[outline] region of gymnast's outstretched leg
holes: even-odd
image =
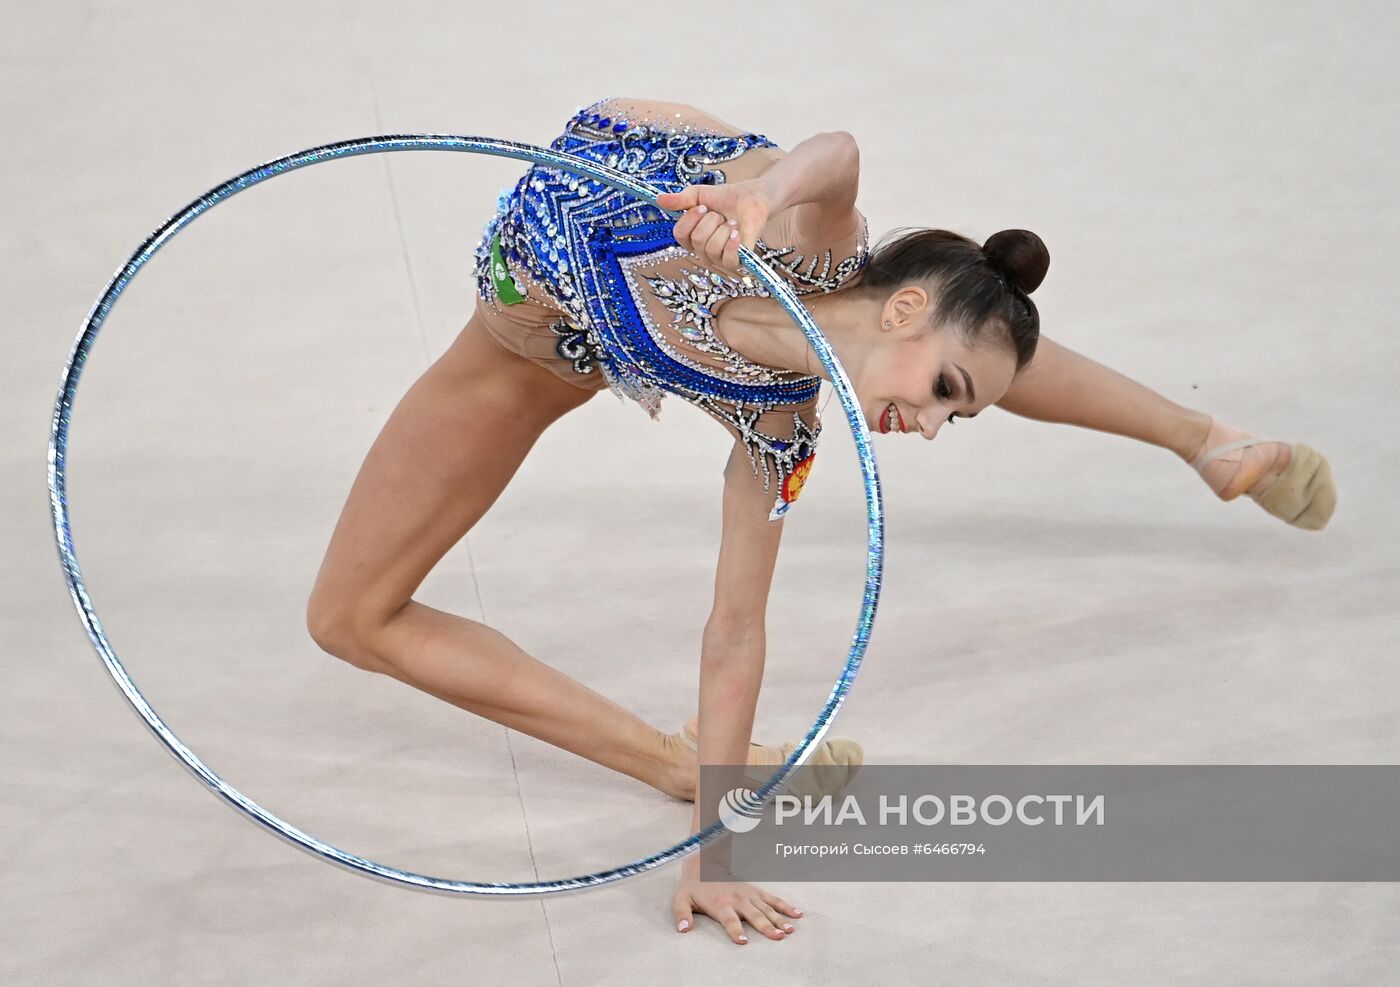
[[[998,407],[1035,420],[1075,425],[1133,438],[1171,451],[1188,463],[1194,463],[1203,451],[1248,438],[1249,434],[1214,419],[1211,415],[1176,404],[1155,391],[1042,335],[1034,359],[1015,379]],[[1326,460],[1306,446],[1274,442],[1237,448],[1206,463],[1201,470],[1202,478],[1223,501],[1248,493],[1270,512],[1299,527],[1315,529],[1325,526],[1335,505],[1335,489]],[[1304,457],[1295,464],[1295,449]]]
[[[337,523],[307,606],[307,629],[321,648],[363,669],[386,674],[445,701],[629,775],[677,797],[693,798],[693,769],[666,736],[625,709],[559,671],[533,658],[500,632],[480,622],[432,608],[410,598],[432,567],[488,510],[546,427],[596,393],[573,386],[501,346],[475,315],[454,343],[405,394],[369,451]]]

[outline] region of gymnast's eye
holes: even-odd
[[[940,398],[945,400],[951,397],[951,390],[947,382],[946,376],[940,373],[937,379],[937,384],[935,390],[935,394]],[[946,421],[950,424],[955,424],[954,419],[957,413],[951,413]]]

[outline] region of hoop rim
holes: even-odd
[[[419,150],[442,150],[514,158],[565,170],[633,195],[674,218],[681,214],[655,206],[658,190],[628,174],[596,162],[532,145],[487,137],[429,133],[379,135],[329,143],[264,162],[207,191],[157,227],[114,274],[90,311],[64,365],[53,412],[48,451],[48,480],[51,515],[61,566],[79,617],[115,685],[163,746],[215,794],[251,821],[307,853],[364,876],[418,891],[484,897],[530,897],[581,891],[635,876],[677,860],[726,834],[718,821],[663,851],[618,867],[570,878],[524,883],[461,881],[405,871],[349,853],[324,842],[273,815],[219,777],[166,726],[128,674],[106,636],[89,595],[75,552],[67,500],[68,441],[77,386],[98,333],[127,284],[162,246],[204,212],[237,193],[279,175],[325,161],[364,154]],[[829,374],[855,437],[865,488],[868,533],[866,578],[860,614],[844,668],[809,731],[786,762],[753,795],[763,806],[818,745],[845,699],[863,660],[877,609],[882,580],[884,523],[879,477],[869,431],[844,368],[791,288],[747,247],[739,245],[739,262],[764,284],[804,332]]]

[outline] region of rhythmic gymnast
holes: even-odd
[[[786,153],[761,134],[743,131],[689,105],[609,97],[578,111],[550,147],[619,168],[666,192],[656,203],[679,219],[600,183],[535,164],[499,202],[476,249],[477,308],[459,336],[402,398],[369,451],[349,494],[308,601],[307,627],[319,647],[359,668],[391,676],[447,702],[616,770],[678,798],[694,800],[699,764],[782,764],[795,746],[750,744],[765,655],[765,613],[783,523],[812,467],[821,428],[815,401],[825,372],[800,327],[737,260],[740,242],[770,264],[799,294],[848,373],[871,431],[935,438],[940,429],[994,405],[1030,419],[1075,425],[1152,443],[1191,463],[1222,501],[1246,495],[1293,526],[1320,530],[1332,514],[1336,491],[1325,459],[1305,445],[1257,438],[1168,398],[1041,335],[1032,293],[1045,277],[1050,258],[1041,238],[1025,230],[1000,231],[983,244],[947,231],[917,228],[869,250],[866,220],[856,207],[859,154],[847,132],[819,133]],[[712,609],[702,634],[698,715],[669,735],[524,651],[491,626],[417,603],[412,596],[437,561],[485,515],[545,428],[604,388],[637,402],[654,418],[665,394],[676,394],[718,420],[735,439],[725,471],[722,534]],[[680,932],[691,928],[695,911],[711,916],[740,944],[745,921],[772,940],[783,940],[801,912],[782,898],[746,882],[699,882],[699,854],[686,857],[671,907]],[[806,762],[853,774],[863,758],[858,743],[828,740]]]

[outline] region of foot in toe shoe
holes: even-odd
[[[792,794],[817,796],[837,793],[852,781],[864,761],[864,750],[858,742],[845,738],[836,738],[821,743],[808,759],[788,788]],[[796,741],[779,746],[751,743],[746,762],[750,766],[778,766],[786,763],[798,745]],[[674,736],[694,751],[698,750],[698,739],[692,725],[693,721],[684,725]]]
[[[1275,481],[1288,467],[1292,458],[1292,445],[1283,441],[1265,440],[1256,444],[1234,449],[1212,459],[1197,471],[1220,500],[1230,501],[1243,494],[1259,497],[1265,494]],[[1191,461],[1193,465],[1222,445],[1254,437],[1248,433],[1224,424],[1212,418],[1210,431]]]

